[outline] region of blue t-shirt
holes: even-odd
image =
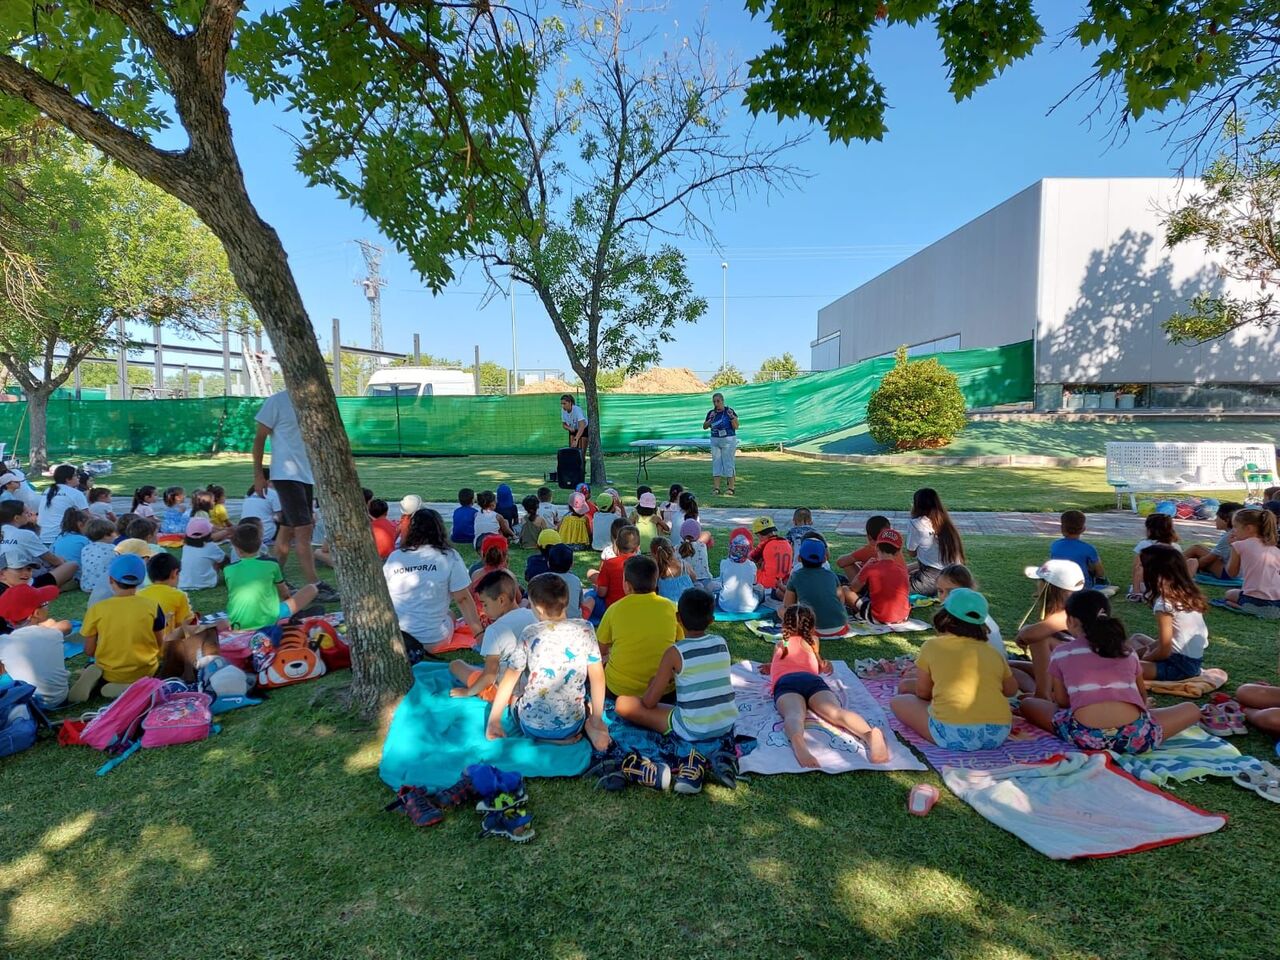
[[[475,538],[475,519],[478,512],[474,506],[459,506],[453,514],[451,542],[472,544]]]
[[[735,436],[736,432],[731,421],[737,415],[731,407],[726,406],[722,411],[717,411],[713,408],[708,414],[711,436],[716,438]]]
[[[50,549],[65,561],[79,563],[84,548],[89,542],[88,538],[78,533],[62,533],[55,539]]]
[[[1063,538],[1056,541],[1050,546],[1050,559],[1066,560],[1074,562],[1080,566],[1085,578],[1085,589],[1092,589],[1094,585],[1094,578],[1091,572],[1091,566],[1098,564],[1099,558],[1097,550],[1090,544],[1079,539]]]

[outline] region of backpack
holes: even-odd
[[[757,576],[757,581],[760,585],[770,589],[785,585],[791,574],[794,555],[791,543],[786,539],[780,537],[769,540],[762,548],[760,567]]]
[[[142,748],[152,748],[191,742],[207,739],[212,729],[211,699],[207,694],[198,692],[180,692],[174,694],[148,711],[141,721],[142,732],[141,743]]]
[[[164,682],[154,677],[144,677],[134,682],[115,700],[100,712],[81,732],[81,742],[98,750],[125,749],[137,738],[137,733],[144,715],[158,702],[162,702],[164,695]]]
[[[36,742],[37,717],[43,718],[33,701],[36,689],[33,685],[17,680],[0,694],[0,758],[16,754],[30,748]]]
[[[280,629],[280,639],[268,649],[264,646],[261,651],[261,664],[258,669],[258,685],[268,689],[286,686],[323,676],[328,670],[319,653],[319,640],[312,640],[300,625],[289,624]]]
[[[315,644],[328,672],[349,668],[351,664],[351,654],[350,647],[332,624],[325,617],[315,617],[302,621],[301,628],[310,643]]]

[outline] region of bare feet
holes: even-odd
[[[792,748],[797,760],[802,767],[811,768],[817,768],[821,765],[817,759],[808,748],[802,738],[792,741]]]
[[[865,739],[868,747],[870,761],[875,764],[886,763],[889,759],[889,753],[883,733],[878,727],[872,727]]]
[[[602,725],[587,723],[585,727],[586,734],[594,749],[598,751],[603,751],[607,749],[612,741],[607,729]]]

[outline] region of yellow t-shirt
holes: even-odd
[[[212,525],[216,528],[224,528],[230,525],[229,515],[225,504],[215,504],[209,512],[209,518]]]
[[[932,714],[941,723],[961,725],[1011,723],[1012,716],[1008,701],[1002,691],[1003,679],[1012,675],[1008,664],[988,642],[952,635],[943,634],[929,639],[922,646],[916,659],[917,667],[929,673],[933,683]]]
[[[166,617],[166,628],[171,630],[176,626],[189,623],[193,618],[193,613],[187,594],[183,591],[166,584],[153,584],[138,591],[138,595],[146,597],[158,604]]]
[[[676,618],[676,605],[655,593],[628,595],[611,604],[605,613],[597,632],[598,643],[602,646],[611,645],[605,670],[607,688],[617,695],[642,696],[656,673],[663,654],[670,645],[685,636]]]
[[[159,665],[160,652],[155,633],[165,627],[165,616],[154,599],[136,594],[105,599],[89,607],[80,632],[86,638],[97,637],[95,660],[103,672],[104,680],[111,683],[129,683],[146,676],[154,675]]]

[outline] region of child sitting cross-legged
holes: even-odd
[[[1066,560],[1076,563],[1084,573],[1085,581],[1084,589],[1093,590],[1096,582],[1106,586],[1105,572],[1097,549],[1081,538],[1086,530],[1087,517],[1082,511],[1069,510],[1062,513],[1059,526],[1063,537],[1050,545],[1049,555],[1051,559]]]
[[[798,554],[801,566],[789,579],[784,599],[784,605],[804,604],[815,612],[817,635],[821,637],[839,636],[848,632],[848,609],[857,603],[857,595],[839,581],[835,573],[824,566],[827,556],[827,544],[817,534],[801,542]]]
[[[627,562],[638,553],[641,538],[639,530],[633,525],[625,524],[619,531],[616,538],[617,555],[603,562],[596,580],[595,588],[598,599],[603,602],[603,609],[607,612],[608,608],[622,599],[625,593],[625,570]]]
[[[1019,711],[1026,720],[1083,749],[1141,753],[1158,747],[1163,741],[1200,721],[1199,706],[1190,702],[1148,711],[1143,680],[1144,668],[1128,645],[1124,624],[1112,616],[1108,599],[1098,591],[1086,590],[1071,594],[1066,605],[1068,629],[1073,639],[1056,647],[1051,657],[1052,700],[1030,697],[1020,700]]]
[[[899,624],[910,618],[911,608],[908,573],[905,564],[901,562],[902,536],[891,528],[884,528],[877,538],[877,555],[862,564],[847,589],[858,598],[853,607],[853,616],[873,624]]]
[[[676,605],[657,594],[658,566],[650,556],[636,555],[626,559],[624,570],[624,594],[605,611],[598,632],[600,646],[605,662],[605,677],[610,695],[644,696],[667,648],[684,636],[676,615]],[[673,687],[669,684],[663,693],[669,693]]]
[[[32,684],[36,689],[35,698],[38,705],[47,709],[56,709],[66,702],[69,686],[69,674],[65,665],[62,632],[45,623],[48,619],[48,606],[60,595],[57,586],[32,587],[26,583],[6,588],[0,596],[0,620],[7,622],[13,629],[0,635],[0,674],[8,673],[14,679]]]
[[[159,551],[147,561],[147,571],[150,584],[140,589],[137,594],[157,603],[166,618],[166,634],[178,628],[196,624],[197,620],[186,593],[179,588],[181,564],[177,557],[166,551]]]
[[[782,635],[775,645],[771,663],[760,667],[761,674],[769,677],[775,705],[784,722],[784,731],[801,766],[816,769],[820,764],[804,741],[805,718],[810,711],[830,724],[846,730],[865,742],[871,763],[884,763],[890,758],[883,731],[871,726],[860,714],[841,707],[839,699],[822,678],[822,674],[831,672],[831,664],[821,658],[814,610],[803,604],[791,604],[782,613]]]
[[[764,588],[756,583],[757,567],[749,558],[750,542],[745,535],[739,534],[732,538],[728,550],[728,556],[721,561],[719,579],[721,586],[718,596],[718,605],[722,610],[732,613],[748,613],[756,610],[764,596]]]
[[[230,561],[222,547],[211,541],[213,526],[210,520],[203,518],[193,518],[187,524],[181,556],[182,561],[178,587],[183,590],[213,589],[218,583],[218,574]]]
[[[104,696],[117,697],[128,685],[141,678],[154,675],[160,663],[160,655],[166,624],[165,614],[153,599],[138,595],[138,588],[147,576],[144,561],[137,554],[121,554],[109,565],[108,576],[113,595],[95,604],[87,610],[81,629],[85,642],[84,652],[95,661],[83,670],[67,696],[70,703],[88,700],[102,680]]]
[[[1242,509],[1242,505],[1234,502],[1222,502],[1218,507],[1215,514],[1215,529],[1221,532],[1217,541],[1213,544],[1202,543],[1193,545],[1186,550],[1184,555],[1189,559],[1195,559],[1198,564],[1198,572],[1222,579],[1228,579],[1227,567],[1230,562],[1232,553],[1231,545],[1232,541],[1233,519],[1235,512]]]
[[[521,591],[513,575],[505,569],[496,569],[485,574],[473,587],[488,623],[479,652],[484,659],[484,665],[478,669],[460,659],[450,662],[450,671],[454,679],[463,685],[450,690],[453,697],[478,697],[492,701],[495,694],[502,661],[508,657],[518,644],[523,630],[537,622],[537,617],[530,608],[520,607]]]
[[[538,622],[523,630],[514,648],[502,661],[502,673],[485,728],[488,739],[500,739],[506,735],[503,722],[508,707],[517,730],[534,739],[563,743],[575,742],[585,733],[595,750],[605,750],[611,741],[603,719],[606,686],[599,645],[589,623],[577,618],[568,618],[568,588],[563,578],[544,573],[527,584],[530,603]],[[525,681],[522,693],[513,702],[511,698],[521,678]],[[591,701],[589,708],[586,699],[589,687]]]
[[[284,581],[282,569],[277,562],[260,557],[262,530],[256,523],[241,523],[234,530],[231,542],[239,559],[224,570],[227,589],[227,615],[233,629],[257,629],[275,624],[278,620],[290,617],[314,603],[317,593],[316,584],[307,584],[291,594]]]
[[[1227,602],[1259,615],[1276,614],[1280,604],[1280,549],[1277,545],[1277,519],[1269,510],[1243,509],[1232,516],[1231,558],[1227,566],[1227,576],[1242,578],[1243,588],[1226,591],[1225,598]]]
[[[924,642],[916,659],[917,673],[914,694],[897,694],[890,703],[895,715],[924,739],[949,750],[965,752],[992,749],[1002,745],[1011,731],[1012,715],[1008,700],[1019,689],[1007,663],[988,643],[985,622],[990,612],[985,598],[973,589],[952,589],[933,622],[937,635]]]
[[[518,544],[521,549],[532,550],[537,548],[539,533],[549,528],[548,522],[539,514],[539,502],[536,496],[531,494],[523,498],[522,506],[526,512],[518,531]]]
[[[1197,676],[1202,672],[1202,658],[1208,642],[1204,613],[1208,603],[1192,578],[1182,554],[1174,547],[1160,544],[1145,548],[1140,555],[1146,602],[1151,603],[1157,626],[1157,638],[1135,633],[1129,642],[1141,658],[1144,680],[1178,681]]]

